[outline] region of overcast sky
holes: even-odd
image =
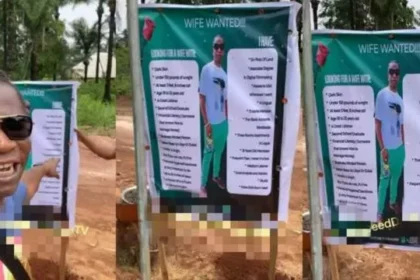
[[[79,18],[84,17],[91,26],[97,21],[97,16],[96,11],[98,2],[97,0],[93,0],[91,4],[87,5],[86,4],[80,5],[68,5],[60,9],[60,17],[65,21],[67,25],[74,20]],[[126,0],[117,0],[117,12],[119,18],[117,24],[117,31],[123,31],[126,27]],[[104,11],[108,16],[109,12],[108,7],[104,4]]]
[[[81,17],[85,17],[89,24],[94,24],[97,19],[96,10],[97,5],[97,1],[92,1],[92,3],[88,5],[76,5],[78,6],[69,5],[61,9],[60,14],[61,12],[61,17],[65,20],[67,24],[72,21],[76,19]],[[126,0],[117,0],[117,10],[119,17],[118,23],[117,24],[117,28],[119,32],[125,29],[127,24],[126,15]],[[415,6],[416,10],[420,10],[420,0],[408,0],[410,6]],[[109,8],[105,7],[105,12],[108,13],[108,9]]]

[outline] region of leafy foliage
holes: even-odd
[[[87,80],[87,74],[88,68],[90,61],[91,56],[95,50],[96,44],[99,38],[96,26],[89,26],[87,22],[84,18],[81,18],[76,20],[71,23],[72,30],[69,32],[69,36],[75,40],[75,45],[76,49],[80,51],[81,60],[82,60],[85,68],[84,71],[84,77],[85,83]]]
[[[398,29],[409,29],[419,25],[420,21],[419,16],[419,12],[413,9],[415,8],[408,6],[408,0],[321,0],[321,11],[319,16],[323,20],[323,24],[326,28],[358,30],[375,30]]]
[[[0,0],[0,15],[2,36],[0,36],[0,68],[6,71],[13,80],[67,80],[72,78],[72,67],[81,62],[87,67],[92,62],[89,60],[93,53],[106,51],[112,57],[118,37],[116,33],[116,24],[120,15],[116,9],[116,0]],[[86,20],[82,18],[78,19],[71,23],[68,29],[60,16],[60,8],[67,5],[75,6],[80,4],[95,4],[98,20],[94,26],[89,26]],[[98,99],[108,102],[112,100],[111,92],[115,86],[111,82],[112,58],[107,61],[107,72],[106,82],[100,81],[98,70],[95,81],[97,87],[101,87],[102,96]],[[99,61],[95,61],[95,66],[99,69]],[[110,16],[104,16],[108,9]],[[68,38],[71,38],[74,44],[69,43]],[[84,80],[87,81],[86,68]],[[104,32],[105,27],[109,28]]]

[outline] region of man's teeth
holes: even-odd
[[[0,164],[0,177],[5,177],[13,175],[14,171],[14,165],[12,164]]]

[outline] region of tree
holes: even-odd
[[[76,58],[80,59],[80,49],[76,56],[74,50],[68,46],[68,42],[64,39],[65,29],[65,24],[60,18],[59,10],[63,5],[74,4],[89,2],[89,0],[41,0],[37,1],[25,0],[1,0],[1,4],[0,21],[3,22],[2,31],[2,36],[0,36],[0,62],[3,68],[13,80],[19,79],[20,80],[28,79],[35,80],[47,78],[55,80],[60,77],[62,79],[69,77],[70,69],[76,62]]]
[[[55,14],[54,14],[56,22],[57,20],[58,22],[60,18],[60,14],[59,9],[64,6],[71,4],[72,4],[75,6],[81,4],[87,4],[91,2],[91,0],[57,0],[55,8]],[[57,77],[58,64],[55,61],[52,66],[54,70],[53,75],[53,80],[55,81]]]
[[[92,54],[98,37],[96,25],[92,26],[92,27],[88,25],[87,21],[83,18],[79,18],[71,23],[72,30],[69,34],[75,41],[76,48],[80,50],[84,67],[84,81],[87,82],[87,73],[90,60]]]
[[[326,28],[333,29],[368,30],[401,29],[412,28],[420,23],[418,16],[413,8],[408,6],[408,0],[322,0],[321,5],[321,10],[319,17],[324,20],[323,23]]]
[[[302,31],[303,27],[302,18],[302,9],[300,9],[297,14],[296,18],[297,22],[298,42],[298,47],[300,54],[302,51]],[[296,2],[300,4],[302,4],[302,0],[293,0]]]
[[[320,0],[311,0],[312,10],[313,14],[314,28],[316,31],[318,28],[318,11]]]
[[[95,78],[95,82],[98,83],[99,79],[99,75],[100,55],[101,50],[102,32],[102,18],[104,11],[103,7],[105,0],[98,0],[97,15],[98,15],[97,30],[98,37],[97,40],[97,49],[96,47],[97,52],[96,67]]]
[[[126,29],[121,32],[121,33],[116,36],[116,40],[115,42],[116,48],[122,47],[123,48],[128,48],[128,30]]]
[[[418,19],[416,16],[416,12],[413,8],[408,6],[408,0],[370,0],[370,12],[375,24],[377,30],[389,29],[393,29],[414,28],[415,25],[418,24]]]
[[[114,36],[116,32],[116,0],[108,0],[108,5],[110,13],[109,22],[109,34],[108,38],[107,67],[106,72],[105,89],[103,98],[103,102],[106,103],[110,103],[111,101],[111,82],[112,64],[114,44]]]
[[[54,21],[53,12],[56,6],[57,0],[39,0],[35,1],[25,0],[18,0],[17,3],[22,10],[24,15],[23,25],[28,35],[30,59],[30,80],[37,80],[39,72],[39,66],[38,62],[39,54],[42,50],[43,46],[43,42],[45,34],[45,30],[46,26],[50,26],[55,23]]]
[[[8,23],[7,25],[9,18],[8,19],[9,7],[9,2],[8,0],[4,0],[2,1],[3,17],[3,53],[4,57],[3,58],[3,68],[6,72],[8,69],[7,70],[8,67],[7,63],[8,59]]]

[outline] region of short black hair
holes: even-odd
[[[22,105],[24,109],[25,113],[29,114],[30,110],[30,107],[29,102],[26,101],[23,97],[21,93],[15,85],[13,84],[8,75],[5,71],[0,69],[0,84],[5,84],[10,86],[15,89],[15,90]]]

